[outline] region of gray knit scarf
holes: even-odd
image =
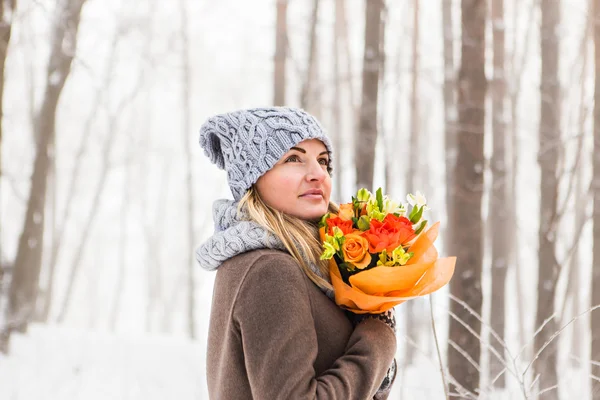
[[[211,237],[197,248],[196,257],[201,267],[209,271],[214,271],[226,260],[239,254],[252,250],[264,248],[275,249],[286,251],[285,247],[280,239],[255,222],[251,221],[247,213],[243,209],[238,213],[238,202],[231,200],[221,199],[214,202],[213,207],[213,216],[215,231]],[[323,275],[315,264],[309,262],[310,268],[319,276],[329,281],[329,277]],[[325,288],[320,288],[329,298],[333,299],[334,295],[333,291]]]

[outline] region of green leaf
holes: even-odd
[[[324,250],[320,257],[321,260],[331,259],[336,252],[336,250],[332,244],[324,241],[323,246]]]
[[[371,217],[378,220],[378,221],[383,222],[383,221],[385,218],[386,214],[382,212],[377,211],[373,211]]]
[[[419,207],[417,206],[413,206],[411,210],[411,212],[408,217],[408,219],[412,221],[413,218],[419,210]]]
[[[343,268],[349,271],[354,271],[354,265],[350,263],[349,263],[344,262],[339,265],[340,268]]]
[[[342,237],[343,237],[343,233],[341,229],[339,227],[335,226],[334,225],[333,230],[334,238],[338,239]]]
[[[341,250],[340,249],[338,240],[336,240],[336,238],[327,234],[325,236],[325,240],[323,245],[327,244],[337,251]]]
[[[370,220],[368,216],[363,215],[358,219],[357,226],[361,231],[365,231],[370,229]]]
[[[379,258],[382,262],[386,262],[387,260],[387,251],[388,250],[384,249],[380,252],[379,257]]]
[[[326,221],[326,220],[330,218],[330,213],[326,213],[320,220],[318,226],[320,228],[325,227],[327,226]]]
[[[352,200],[352,202],[354,217],[357,217],[361,206],[361,202],[356,198],[353,195]]]
[[[425,206],[421,206],[420,208],[419,206],[418,209],[417,213],[410,218],[411,223],[415,224],[416,223],[421,219],[423,213],[424,207]],[[418,207],[416,207],[412,209],[414,210],[416,208]],[[411,213],[412,215],[412,212]]]
[[[420,225],[418,229],[415,231],[415,235],[416,235],[420,234],[425,227],[427,223],[427,220],[423,220]]]
[[[382,188],[378,188],[376,192],[376,198],[378,207],[380,211],[383,211],[384,207],[383,202]]]

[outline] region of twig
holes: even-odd
[[[488,328],[492,336],[501,344],[508,355],[511,359],[515,371],[511,371],[504,359],[497,354],[497,351],[490,345],[484,342],[476,335],[475,336],[493,352],[496,352],[495,354],[505,367],[491,383],[492,385],[504,371],[509,371],[520,384],[525,399],[528,399],[528,392],[526,388],[523,379],[518,376],[518,368],[516,364],[518,357],[514,357],[511,353],[507,345],[491,326],[484,322],[479,314],[472,309],[469,305],[450,293],[449,298],[461,305],[474,316],[479,320],[482,325]],[[455,315],[454,317],[460,322],[462,322]],[[518,353],[521,354],[526,346]]]
[[[493,346],[489,343],[484,341],[479,334],[478,334],[465,322],[452,312],[448,311],[449,315],[458,322],[470,333],[482,344],[490,350],[503,364],[506,368],[506,364],[504,359]]]
[[[437,353],[440,367],[440,371],[442,379],[446,400],[449,400],[448,388],[441,354],[437,335],[434,317],[433,307],[433,303],[432,294],[429,295],[430,305],[430,311],[432,330]]]
[[[535,355],[533,359],[524,370],[523,375],[525,374],[539,356],[544,349],[565,329],[573,322],[582,316],[591,312],[599,308],[600,308],[600,304],[595,306],[572,318],[569,322],[564,325],[549,338]],[[549,319],[553,317],[552,315]]]
[[[481,373],[481,369],[478,363],[463,349],[460,346],[450,339],[449,338],[448,343],[458,352],[480,373]]]

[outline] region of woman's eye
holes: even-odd
[[[321,165],[329,166],[329,160],[325,158],[321,159],[319,159],[319,163],[323,164]]]
[[[294,155],[292,155],[288,157],[285,161],[286,163],[288,162],[297,161],[299,160],[298,156]]]

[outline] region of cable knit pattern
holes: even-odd
[[[203,124],[200,130],[200,145],[209,159],[221,169],[226,170],[228,182],[235,200],[239,200],[250,187],[266,172],[271,169],[290,148],[307,139],[318,139],[322,141],[332,157],[332,147],[329,139],[318,121],[311,115],[300,109],[285,107],[271,107],[240,110],[211,117]]]
[[[247,214],[242,210],[238,214],[236,201],[223,199],[215,201],[213,205],[213,216],[215,233],[196,250],[196,258],[202,268],[209,271],[214,271],[226,260],[241,253],[262,248],[276,249],[286,251],[285,247],[280,239],[255,222],[250,220]],[[323,276],[315,264],[308,263],[312,270],[318,275],[329,281],[329,276]],[[332,290],[321,288],[326,295],[333,299],[334,295]]]

